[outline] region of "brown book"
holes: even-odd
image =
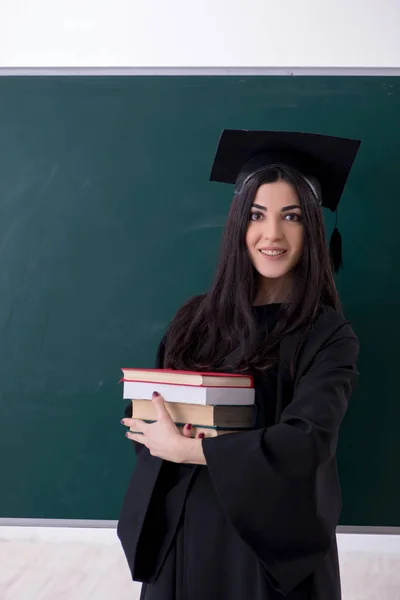
[[[194,425],[213,427],[230,428],[250,428],[254,426],[256,413],[255,405],[234,406],[228,405],[208,405],[190,404],[175,402],[165,402],[165,406],[171,417],[175,423],[183,425],[187,423]],[[145,399],[134,399],[132,402],[132,418],[135,418],[148,421],[154,421],[156,418],[156,413],[154,405],[151,400]]]
[[[232,430],[228,429],[218,429],[211,427],[192,427],[191,432],[193,437],[200,433],[204,433],[204,437],[214,437],[230,433],[236,433],[242,431],[246,431],[242,429],[236,429]],[[141,434],[143,432],[136,431],[132,428],[129,430],[133,433]],[[177,426],[182,431],[184,426]]]

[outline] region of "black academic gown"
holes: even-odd
[[[292,377],[288,363],[293,348],[300,339],[300,333],[288,335],[281,344],[279,368],[255,379],[258,413],[256,429],[213,438],[205,438],[202,443],[207,466],[179,465],[153,457],[144,446],[137,445],[137,463],[125,497],[118,526],[118,533],[134,580],[143,581],[141,600],[279,600],[284,596],[291,600],[340,600],[341,594],[335,531],[341,511],[341,495],[336,463],[338,431],[357,377],[356,363],[359,345],[350,324],[332,309],[325,306],[302,345]],[[270,324],[274,308],[259,308],[260,327]],[[157,365],[162,366],[163,346],[159,349]]]

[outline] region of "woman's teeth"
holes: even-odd
[[[261,253],[270,256],[276,256],[284,253],[286,251],[284,250],[260,250]]]

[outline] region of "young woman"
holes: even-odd
[[[244,131],[236,132],[228,145],[229,157],[222,138],[214,172],[225,172],[224,181],[236,180],[235,193],[226,225],[215,280],[208,294],[191,299],[179,310],[158,350],[157,367],[205,371],[245,372],[254,375],[258,418],[254,430],[201,439],[191,438],[189,423],[182,435],[169,416],[156,390],[153,398],[159,417],[153,425],[126,417],[122,422],[142,432],[126,436],[134,441],[137,454],[136,467],[127,492],[117,530],[134,580],[143,581],[141,599],[149,600],[272,600],[285,597],[291,600],[340,600],[341,594],[335,531],[341,511],[341,495],[336,463],[336,450],[339,430],[357,375],[358,341],[348,321],[342,316],[325,235],[322,207],[325,191],[331,206],[338,201],[358,146],[349,141],[308,135],[274,134]]]

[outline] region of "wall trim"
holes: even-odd
[[[400,67],[276,67],[57,67],[0,67],[0,76],[157,76],[264,76],[268,75],[287,76],[400,76]]]
[[[75,519],[45,519],[23,518],[0,518],[0,526],[29,527],[56,527],[79,528],[93,528],[116,529],[118,520],[97,520]],[[378,526],[340,526],[336,529],[338,534],[362,534],[385,535],[400,535],[400,527]]]

